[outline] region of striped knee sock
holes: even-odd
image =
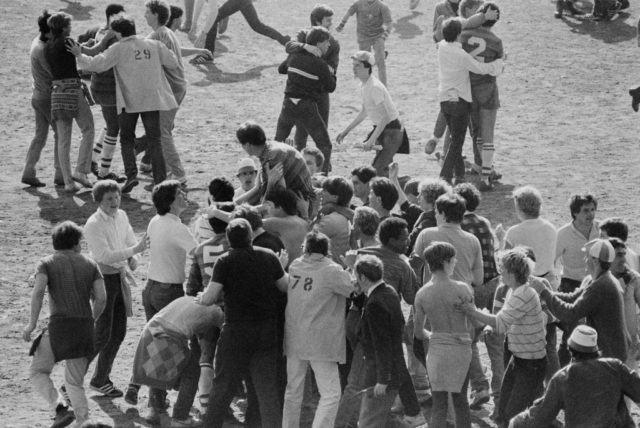
[[[117,141],[117,137],[112,137],[107,135],[104,137],[104,141],[102,149],[100,165],[100,175],[103,176],[109,173],[110,168]]]

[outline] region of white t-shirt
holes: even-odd
[[[306,360],[344,363],[346,359],[345,320],[346,299],[354,289],[351,283],[350,275],[328,257],[324,257],[319,254],[305,255],[292,262],[289,268],[289,282],[287,294],[287,305],[285,315],[285,335],[284,348],[286,356]]]
[[[147,278],[160,282],[174,284],[182,284],[185,279],[185,268],[187,255],[196,247],[197,243],[189,231],[188,227],[182,223],[179,217],[168,212],[167,214],[154,216],[149,223],[147,233],[150,240],[150,259]]]
[[[508,229],[505,239],[512,247],[521,246],[525,246],[529,247],[534,251],[536,262],[533,274],[536,276],[542,276],[554,270],[554,265],[557,236],[557,232],[554,226],[548,221],[541,218],[535,219],[528,219]]]
[[[362,85],[362,92],[363,106],[370,120],[375,124],[380,124],[385,125],[399,117],[399,114],[386,88],[375,76],[370,75],[369,79]]]

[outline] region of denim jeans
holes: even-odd
[[[204,419],[204,426],[215,428],[222,428],[229,405],[244,374],[248,373],[252,385],[255,389],[259,406],[262,428],[280,428],[282,424],[282,399],[278,392],[278,361],[282,337],[278,332],[277,319],[259,321],[243,321],[225,322],[222,328],[221,335],[218,341],[214,363],[214,376],[212,388],[212,392]]]
[[[558,349],[558,355],[560,366],[563,367],[569,364],[571,360],[571,355],[567,343],[569,337],[574,329],[577,325],[577,323],[558,322],[558,326],[563,332],[561,342]],[[579,281],[563,277],[561,279],[558,291],[564,293],[570,293],[576,290],[581,285],[581,281]]]
[[[389,173],[389,165],[393,160],[394,156],[397,152],[401,145],[403,140],[403,128],[398,129],[384,129],[378,138],[376,144],[383,146],[382,150],[377,152],[373,160],[372,165],[376,170],[377,176],[382,177],[388,177]]]
[[[543,383],[545,376],[547,362],[545,358],[530,360],[518,358],[512,355],[508,364],[503,378],[501,390],[498,415],[501,423],[508,423],[509,420],[532,404],[534,400],[543,394]]]
[[[113,363],[126,334],[127,320],[126,311],[122,294],[120,274],[103,274],[106,293],[106,303],[105,308],[101,315],[96,322],[95,333],[96,337],[95,342],[95,352],[98,357],[91,382],[93,386],[101,387],[111,380],[109,377],[112,369]]]
[[[331,172],[331,161],[332,144],[328,133],[327,126],[320,114],[317,103],[313,100],[309,99],[301,99],[295,104],[290,98],[285,96],[279,118],[278,119],[275,140],[283,143],[289,135],[294,125],[298,128],[304,128],[312,138],[318,148],[324,156],[325,160],[323,167],[323,172]]]
[[[465,172],[464,162],[462,158],[462,152],[468,123],[471,104],[463,99],[456,101],[441,102],[441,110],[445,118],[451,137],[451,142],[449,147],[445,154],[444,161],[440,174],[440,177],[450,182],[454,176],[454,172],[456,178],[464,178]]]
[[[504,361],[504,355],[503,350],[505,335],[497,333],[494,331],[492,334],[485,336],[484,340],[490,361],[492,374],[491,381],[491,391],[495,405],[497,404],[500,397],[500,391],[505,368]]]
[[[481,362],[478,348],[479,332],[477,331],[471,345],[472,352],[472,356],[469,371],[469,378],[472,390],[474,391],[485,390],[489,390],[489,381],[486,375],[485,370]]]
[[[54,157],[55,181],[62,181],[63,178],[58,155],[58,136],[56,128],[51,120],[51,98],[39,99],[32,99],[31,101],[35,116],[35,134],[27,152],[24,169],[22,175],[22,179],[31,179],[36,178],[36,165],[40,159],[41,153],[46,143],[48,135],[49,127],[53,129],[55,146],[54,147]]]
[[[468,374],[459,393],[451,393],[452,400],[455,417],[455,424],[456,428],[471,428],[471,421],[469,405],[467,396],[467,392],[469,380]],[[447,428],[447,422],[448,397],[450,393],[443,391],[432,391],[433,401],[431,417],[429,424],[429,428]]]
[[[320,94],[317,102],[317,106],[318,112],[328,129],[328,124],[330,105],[330,100],[329,93],[325,92]],[[307,131],[304,127],[296,127],[296,131],[294,137],[294,143],[297,150],[302,151],[306,146],[308,135],[309,135]]]
[[[214,53],[215,47],[215,43],[218,31],[218,22],[240,11],[243,16],[253,31],[277,41],[283,46],[289,39],[274,29],[262,23],[260,20],[253,4],[253,0],[228,0],[218,8],[218,15],[212,27],[207,34],[205,44],[205,48]]]
[[[82,92],[78,94],[78,111],[75,120],[77,124],[80,128],[82,137],[78,154],[76,168],[76,172],[82,174],[86,174],[90,172],[91,164],[91,153],[93,148],[94,136],[94,124],[92,112]],[[56,127],[58,135],[58,156],[61,170],[64,181],[67,185],[73,184],[71,168],[70,155],[73,119],[65,119],[63,120],[56,120]]]
[[[160,141],[160,116],[159,111],[153,111],[137,113],[128,113],[124,110],[119,114],[119,118],[121,141],[121,152],[127,178],[131,179],[136,177],[138,172],[136,163],[135,144],[135,133],[138,117],[142,119],[143,124],[148,141],[148,149],[151,155],[154,183],[158,184],[166,179],[166,169]]]
[[[336,428],[345,428],[357,426],[358,418],[360,411],[362,390],[364,389],[366,368],[362,346],[359,342],[354,349],[350,372],[349,372],[347,385],[344,390],[339,404],[334,426]]]

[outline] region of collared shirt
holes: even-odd
[[[384,281],[380,281],[380,282],[374,285],[367,290],[366,289],[365,294],[367,298],[370,296],[374,289],[375,289],[381,285],[384,284]]]
[[[537,276],[542,276],[554,270],[555,251],[557,238],[557,233],[555,227],[547,220],[541,218],[527,219],[516,225],[508,229],[504,240],[513,246],[523,246],[530,247],[533,251],[535,255],[536,261],[533,274]]]
[[[496,321],[497,333],[507,333],[509,350],[518,358],[527,359],[539,359],[546,356],[546,342],[545,337],[546,333],[545,322],[546,321],[537,292],[527,284],[520,286],[514,290],[510,289],[507,295],[505,303],[501,310],[496,314]]]
[[[78,66],[86,71],[101,72],[113,68],[116,80],[116,97],[118,113],[124,110],[129,113],[166,110],[171,110],[178,107],[164,70],[178,68],[179,64],[174,54],[161,42],[140,38],[134,35],[122,39],[97,56],[89,57],[83,54],[77,57]]]
[[[390,122],[399,118],[399,113],[386,87],[372,74],[367,81],[362,84],[361,90],[361,94],[363,102],[363,107],[366,112],[369,119],[375,124],[379,126],[384,126]]]
[[[490,223],[487,219],[472,212],[468,212],[464,214],[461,226],[463,230],[472,234],[478,238],[482,251],[482,255],[484,275],[484,284],[498,275],[495,259],[495,249],[494,238]]]
[[[572,221],[558,229],[555,256],[555,260],[561,262],[562,266],[561,277],[581,281],[587,274],[587,268],[585,258],[586,253],[581,250],[586,243],[599,237],[599,229],[598,222],[595,220],[587,238],[575,228]]]
[[[185,271],[186,257],[197,245],[187,226],[182,223],[179,217],[171,213],[163,215],[156,215],[150,221],[147,229],[147,233],[150,240],[150,260],[148,270],[148,278],[159,282],[173,284],[182,284],[185,279]]]
[[[45,57],[44,51],[46,44],[37,36],[33,41],[31,45],[30,51],[31,71],[33,79],[32,90],[33,88],[32,99],[47,99],[51,97],[51,92],[52,74],[51,69]]]
[[[480,243],[477,237],[470,233],[463,231],[459,224],[445,223],[436,227],[424,229],[418,236],[414,248],[414,253],[421,258],[425,250],[432,242],[439,241],[447,242],[453,245],[456,250],[456,257],[458,261],[455,266],[452,279],[464,282],[469,285],[482,285],[480,284],[474,284],[474,278],[479,278],[479,282],[484,278],[483,267],[482,252]],[[425,272],[429,270],[425,264]]]
[[[113,274],[118,273],[120,269],[127,266],[127,259],[135,255],[132,247],[137,244],[137,240],[128,219],[126,212],[119,209],[114,216],[110,216],[99,207],[96,212],[90,216],[85,225],[84,230],[84,235],[87,242],[91,257],[98,263],[103,274]]]
[[[468,102],[472,102],[470,79],[469,72],[480,74],[489,74],[493,76],[497,76],[501,74],[503,70],[503,63],[502,59],[497,59],[490,63],[481,63],[476,60],[468,53],[463,50],[460,42],[447,42],[444,40],[438,43],[439,84],[438,91],[438,97],[440,102],[453,101],[458,101],[460,98]]]

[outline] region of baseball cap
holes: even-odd
[[[593,353],[598,352],[597,338],[598,336],[596,330],[591,327],[584,325],[578,325],[573,331],[567,343],[570,348],[576,351],[586,353]]]
[[[256,171],[257,169],[253,160],[254,159],[248,158],[244,158],[239,161],[238,166],[237,172],[240,172],[246,169],[249,169],[253,171]]]
[[[595,239],[588,242],[583,249],[583,251],[588,252],[589,256],[596,258],[603,262],[611,263],[615,257],[615,251],[613,247],[608,240],[602,239]]]
[[[375,59],[374,55],[370,52],[361,50],[352,55],[351,58],[362,62],[367,62],[369,65],[374,66],[375,64]]]

